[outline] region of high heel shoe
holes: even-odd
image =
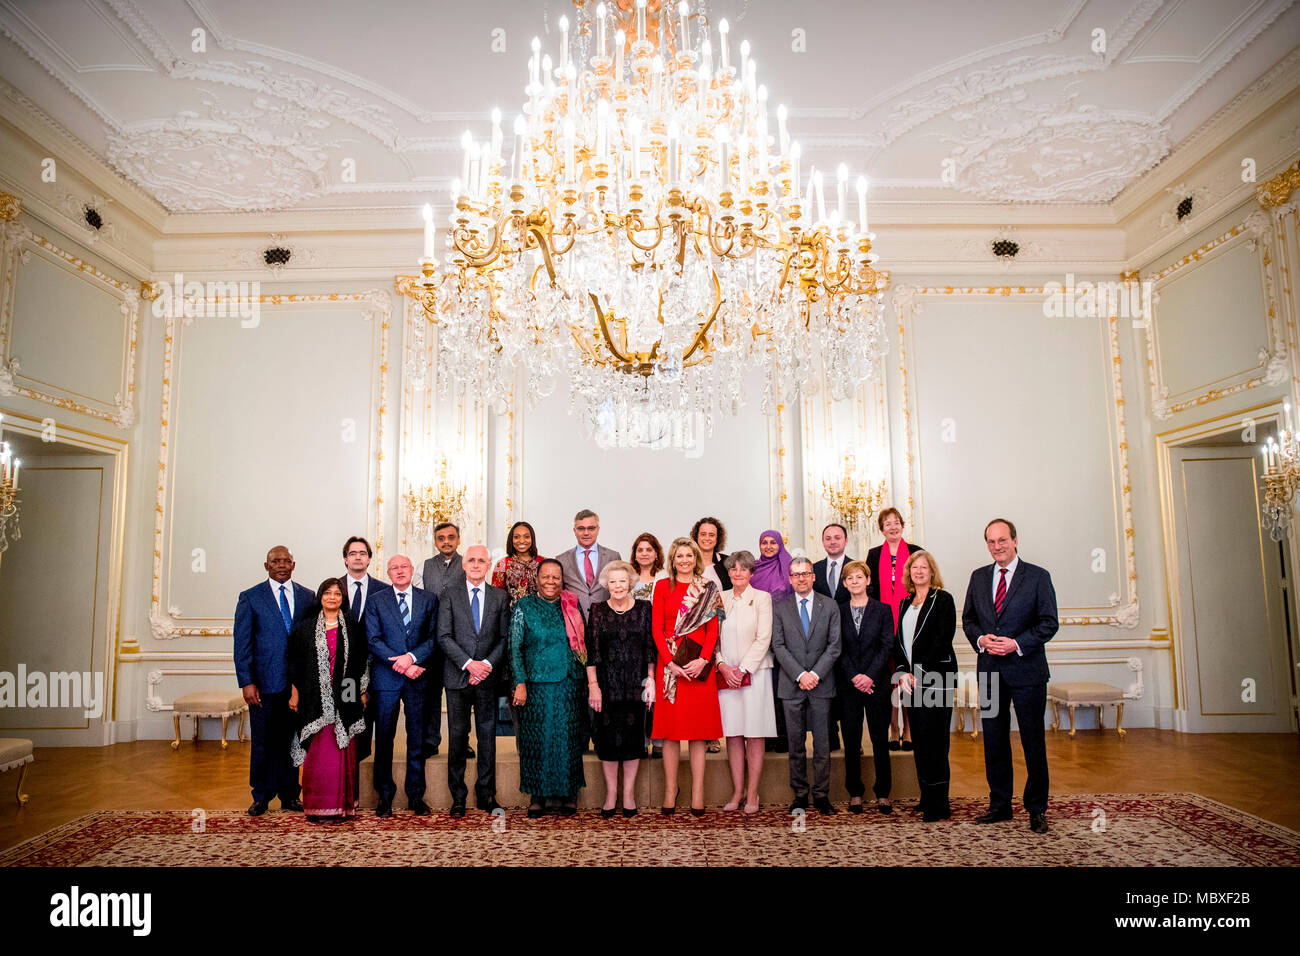
[[[698,818],[704,816],[706,812],[706,808],[699,808],[691,807],[690,811],[693,816]]]
[[[680,794],[680,788],[678,788],[674,796],[674,806],[669,806],[665,805],[661,807],[661,814],[667,816],[674,815],[676,811],[676,800]]]
[[[623,807],[622,811],[624,819],[628,819],[636,816],[638,812],[638,808],[634,807],[630,808]]]
[[[617,808],[602,808],[600,811],[600,815],[602,819],[608,819],[613,817],[617,813]]]

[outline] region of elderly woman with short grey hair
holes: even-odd
[[[773,683],[769,673],[774,665],[771,651],[772,607],[771,595],[749,584],[756,561],[750,552],[742,550],[729,555],[723,563],[732,587],[721,595],[726,615],[721,627],[717,668],[719,692],[718,696],[733,785],[733,798],[723,807],[727,812],[739,809],[744,794],[744,813],[753,814],[759,810],[758,791],[766,738],[776,736]],[[744,777],[746,761],[748,765],[747,788]]]

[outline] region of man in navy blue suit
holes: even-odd
[[[427,678],[425,672],[434,652],[438,601],[435,595],[412,585],[413,565],[406,555],[394,555],[386,565],[392,587],[373,596],[366,604],[365,623],[371,654],[371,689],[378,699],[375,729],[373,780],[378,799],[376,816],[391,816],[396,787],[392,772],[393,750],[399,706],[405,710],[407,762],[404,787],[410,809],[419,817],[432,812],[422,797],[425,791],[424,714]]]
[[[254,800],[247,813],[257,817],[265,812],[272,797],[278,796],[283,809],[300,811],[298,775],[289,750],[295,726],[288,704],[290,693],[287,671],[287,639],[293,625],[312,610],[316,593],[291,581],[295,563],[289,548],[277,545],[268,552],[264,566],[270,579],[242,592],[238,598],[233,627],[234,658],[237,679],[250,710],[251,740],[250,783]]]
[[[349,613],[360,622],[364,623],[366,605],[372,596],[389,589],[389,585],[367,573],[373,554],[370,544],[363,536],[352,536],[345,543],[343,550],[346,572],[340,582],[344,588]],[[358,765],[371,753],[377,703],[376,694],[370,694],[365,712],[365,730],[357,739],[356,753]]]
[[[985,526],[985,541],[994,564],[974,570],[967,590],[962,619],[963,631],[977,653],[987,780],[990,788],[990,810],[976,819],[977,824],[1011,820],[1013,775],[1010,735],[1010,709],[1014,705],[1028,777],[1022,798],[1034,833],[1047,833],[1046,813],[1049,781],[1044,735],[1047,684],[1050,676],[1044,646],[1059,629],[1056,596],[1048,571],[1018,558],[1018,535],[1013,522],[998,517]]]

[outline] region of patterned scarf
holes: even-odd
[[[669,664],[676,655],[680,639],[704,626],[718,613],[721,603],[720,592],[715,582],[695,575],[684,596],[673,634],[665,641],[670,653]],[[671,703],[675,703],[677,679],[667,664],[664,669],[664,697]]]
[[[571,649],[580,664],[586,665],[587,657],[585,643],[585,628],[578,600],[574,594],[568,591],[562,591],[560,597],[560,607]]]

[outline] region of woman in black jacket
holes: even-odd
[[[901,699],[907,708],[913,737],[915,762],[921,797],[918,807],[926,823],[949,818],[949,742],[952,706],[951,689],[958,668],[952,644],[956,628],[956,610],[952,595],[944,590],[942,577],[931,555],[923,550],[910,555],[905,569],[904,580],[908,595],[899,603],[894,655]]]
[[[887,743],[891,709],[890,660],[895,638],[892,612],[888,605],[868,597],[868,587],[871,576],[869,565],[852,560],[845,565],[840,579],[849,593],[849,601],[840,605],[841,652],[835,666],[840,699],[845,762],[845,784],[850,797],[849,811],[861,814],[865,788],[861,775],[861,745],[864,712],[871,742],[875,775],[873,790],[879,812],[887,814],[893,812],[889,797],[892,785],[890,754]]]
[[[302,800],[304,813],[314,822],[343,819],[355,815],[358,794],[355,738],[365,731],[364,711],[368,697],[368,642],[364,626],[347,612],[346,598],[338,578],[328,578],[317,589],[315,608],[292,629],[288,645],[288,671],[291,688],[289,706],[297,714],[297,728],[290,744],[295,765],[302,766]]]

